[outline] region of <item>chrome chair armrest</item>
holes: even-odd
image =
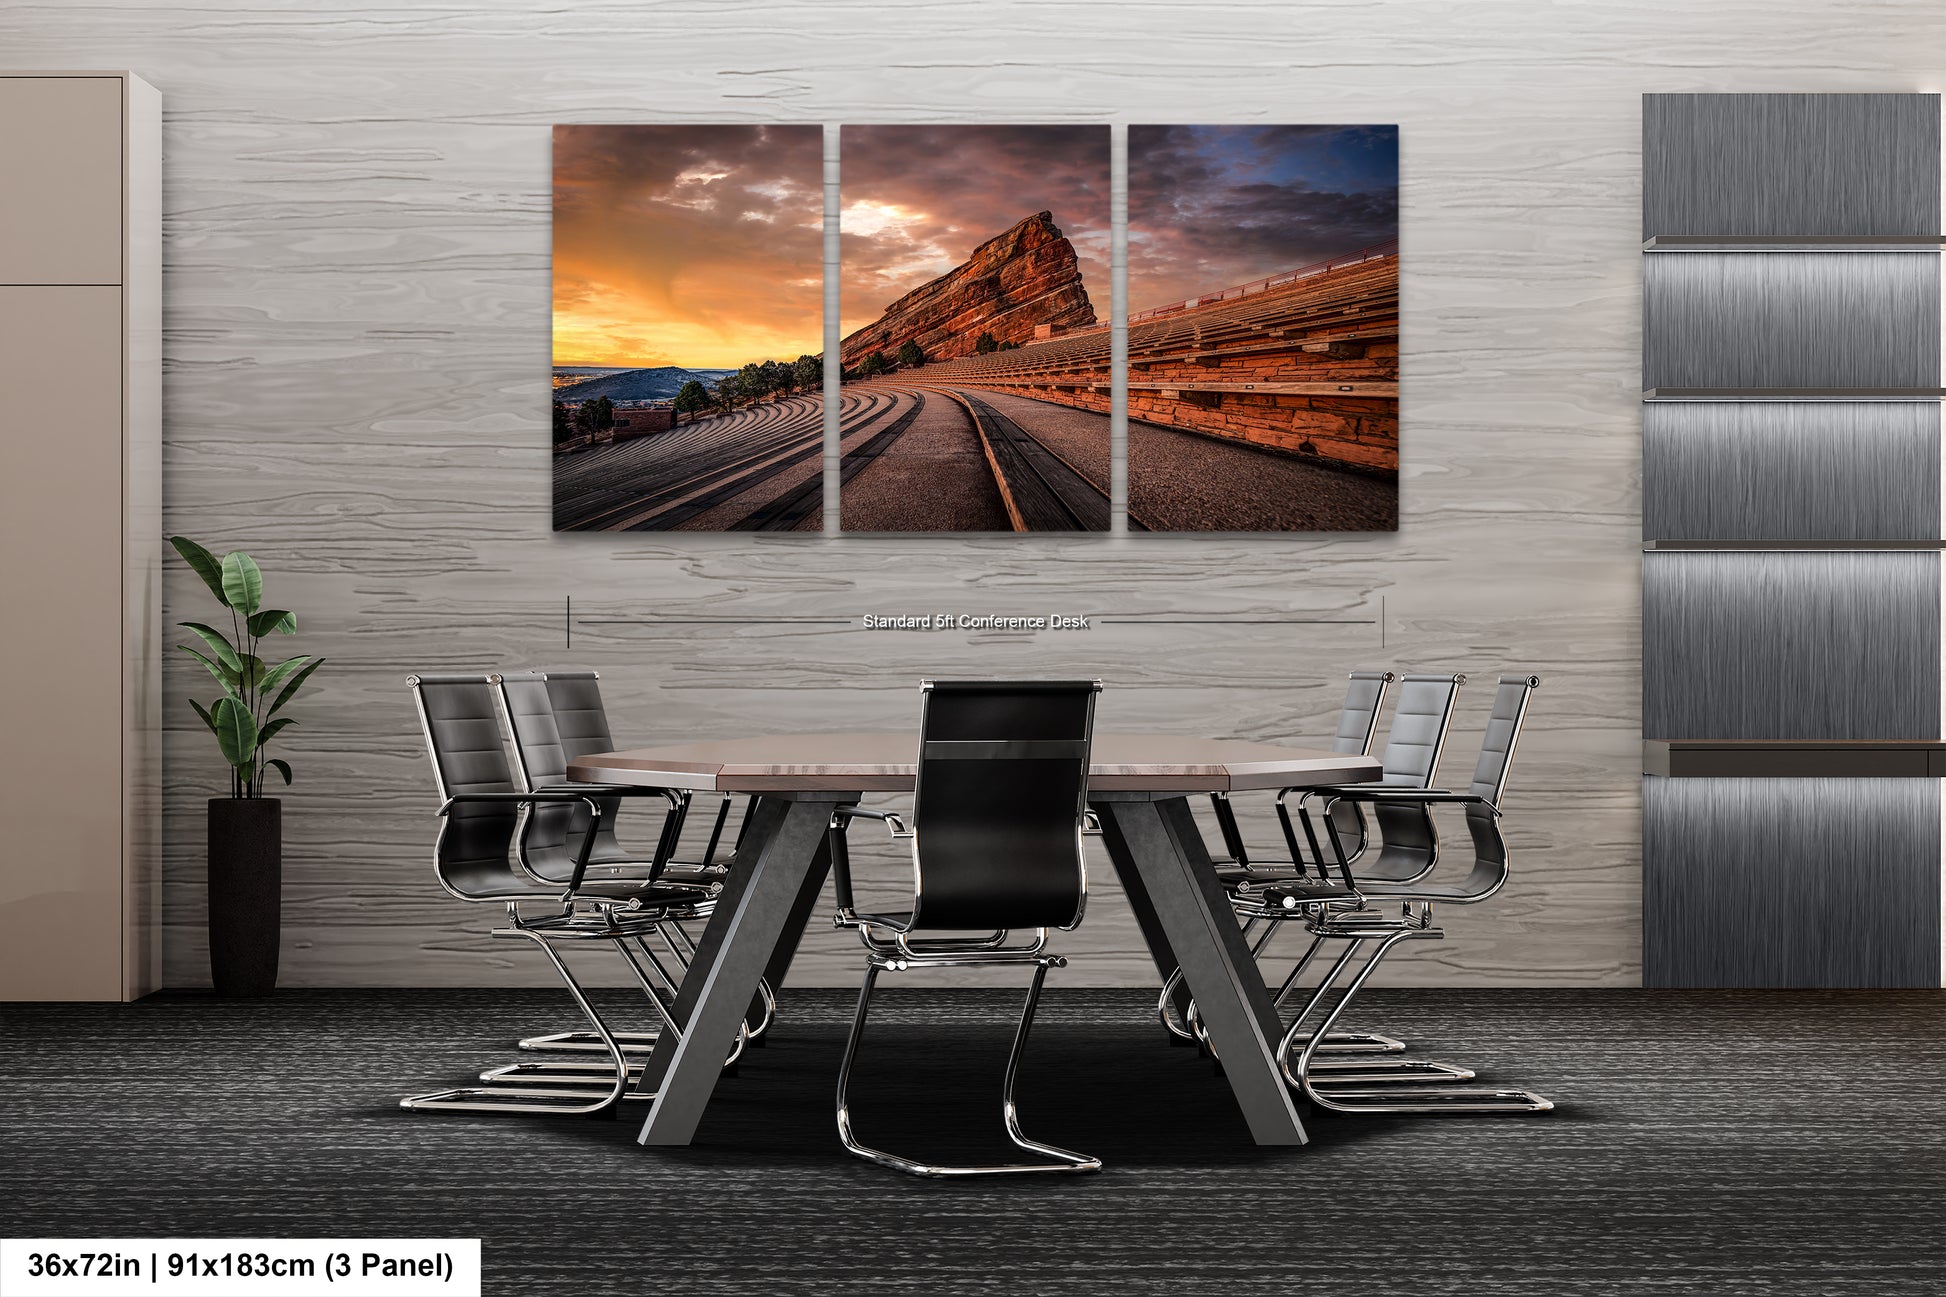
[[[1476,793],[1463,793],[1440,789],[1411,789],[1374,787],[1366,789],[1349,788],[1334,795],[1337,799],[1378,804],[1384,803],[1475,805],[1486,807],[1497,819],[1503,812],[1489,799]]]
[[[546,791],[524,792],[470,792],[453,794],[441,803],[436,814],[446,816],[455,806],[465,803],[493,803],[504,804],[581,802],[595,812],[599,808],[592,795],[563,789],[551,789]]]
[[[579,795],[596,795],[621,798],[636,797],[659,797],[669,802],[673,809],[684,805],[681,792],[668,788],[564,781],[557,783],[538,786],[534,791],[539,794],[569,793]]]
[[[882,916],[861,916],[853,909],[853,892],[849,864],[847,829],[853,819],[871,819],[884,823],[893,839],[913,840],[915,833],[896,812],[870,810],[853,805],[835,807],[826,833],[827,847],[836,903],[835,927],[858,927],[868,946],[873,943],[868,928],[875,924],[896,932],[901,930]]]
[[[455,806],[466,803],[506,804],[566,804],[578,802],[589,808],[591,819],[574,853],[573,870],[562,900],[571,908],[581,889],[597,833],[606,818],[607,810],[594,794],[557,789],[528,792],[474,792],[453,794],[442,803],[437,813],[445,818]]]
[[[833,827],[843,829],[851,819],[858,818],[874,819],[885,823],[893,838],[910,838],[914,836],[914,832],[900,815],[894,812],[870,810],[854,806],[836,808],[833,813]]]

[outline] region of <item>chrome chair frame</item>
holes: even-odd
[[[1553,1102],[1528,1090],[1480,1090],[1446,1084],[1382,1090],[1319,1088],[1317,1083],[1340,1078],[1313,1075],[1318,1044],[1393,947],[1406,939],[1442,939],[1445,933],[1431,922],[1433,903],[1476,904],[1498,894],[1510,875],[1510,855],[1499,827],[1502,799],[1531,696],[1541,681],[1530,676],[1502,676],[1470,791],[1462,793],[1436,789],[1348,788],[1339,795],[1375,805],[1410,803],[1430,814],[1434,806],[1463,806],[1475,845],[1475,864],[1467,879],[1456,885],[1431,884],[1419,878],[1404,882],[1355,882],[1331,820],[1325,826],[1343,882],[1358,893],[1356,901],[1318,901],[1304,894],[1267,892],[1263,902],[1282,911],[1301,910],[1314,939],[1299,965],[1308,964],[1324,941],[1336,939],[1347,943],[1280,1041],[1277,1054],[1286,1079],[1322,1108],[1333,1111],[1384,1114],[1530,1113],[1552,1110]],[[1306,1022],[1318,1011],[1361,947],[1374,943],[1375,947],[1304,1044],[1294,1067],[1289,1059]],[[1389,920],[1366,907],[1369,901],[1401,901],[1400,917]],[[1307,836],[1313,833],[1308,815],[1299,807]],[[1496,747],[1496,728],[1504,728],[1504,747]]]
[[[444,891],[464,901],[506,903],[508,924],[491,932],[495,938],[525,938],[540,946],[592,1028],[610,1062],[571,1078],[569,1086],[537,1085],[523,1077],[495,1075],[484,1087],[467,1086],[407,1097],[400,1106],[415,1110],[597,1115],[613,1111],[622,1099],[649,1098],[626,1093],[630,1072],[624,1051],[554,945],[558,942],[601,940],[618,950],[667,1029],[677,1030],[661,993],[630,949],[631,943],[656,962],[641,939],[667,922],[706,915],[711,901],[703,890],[662,885],[656,880],[592,880],[587,877],[590,853],[614,802],[608,789],[516,790],[496,715],[487,697],[491,687],[487,675],[408,676],[440,797],[441,830],[433,852],[435,878]],[[572,846],[570,876],[564,880],[538,880],[519,869],[513,837],[523,814],[547,804],[581,805],[589,812],[587,826]],[[481,691],[481,704],[434,722],[427,708],[426,687]],[[438,734],[449,726],[462,727],[477,745],[448,751]],[[454,789],[446,762],[471,760],[470,787]],[[469,838],[449,848],[462,812],[489,812],[462,836]],[[521,913],[522,904],[546,903],[558,908],[535,917]],[[643,789],[621,795],[668,796],[667,790]],[[491,815],[494,806],[506,808],[512,815]],[[490,726],[491,740],[477,731]]]
[[[598,793],[604,800],[632,795],[628,787],[576,783],[565,778],[568,760],[612,747],[595,671],[535,671],[489,674],[520,786],[530,791],[553,789]],[[674,858],[692,801],[688,790],[654,790],[671,799],[649,860],[625,849],[612,830],[613,814],[607,831],[598,831],[589,864],[604,878],[656,878],[668,884],[717,889],[727,871],[713,860],[732,798],[723,797],[702,862],[684,862]],[[592,695],[581,709],[596,717],[593,732],[575,740],[560,730],[556,696],[559,688],[585,684]],[[592,1031],[571,1030],[526,1037],[516,1043],[525,1052],[605,1052],[605,1041]],[[490,1076],[548,1082],[556,1076],[574,1077],[604,1065],[525,1063],[495,1070]],[[515,838],[521,869],[542,883],[559,881],[534,859],[535,811],[524,810]],[[760,983],[758,1009],[732,1055],[732,1065],[747,1044],[757,1044],[775,1017],[775,998],[767,983]],[[680,971],[686,972],[695,944],[680,922],[673,921],[654,930]],[[645,1055],[653,1050],[661,1030],[657,1028],[613,1032],[627,1054]],[[635,942],[673,994],[680,982],[663,967],[640,937]],[[517,706],[512,690],[527,686],[540,688],[541,706]],[[559,752],[544,770],[535,766],[539,753]]]
[[[1306,876],[1306,863],[1284,803],[1292,788],[1278,792],[1277,812],[1290,854],[1289,860],[1252,863],[1224,794],[1213,794],[1219,826],[1229,853],[1228,866],[1218,861],[1218,878],[1231,893],[1248,939],[1265,916],[1242,900],[1253,887]],[[1400,678],[1392,671],[1353,671],[1331,750],[1337,753],[1369,755],[1389,689]],[[1182,974],[1178,968],[1165,981],[1157,1003],[1157,1016],[1175,1044],[1194,1044],[1215,1057],[1192,1001],[1184,1006],[1181,1024],[1170,1013],[1178,997]],[[1336,1032],[1320,1048],[1331,1054],[1404,1053],[1407,1043],[1391,1036],[1367,1032]],[[1381,1064],[1322,1064],[1320,1070],[1344,1069],[1348,1075],[1369,1073],[1376,1068],[1403,1078],[1424,1075],[1458,1076],[1465,1070],[1422,1060],[1388,1060]],[[1368,840],[1366,821],[1356,802],[1331,803],[1326,810],[1345,832],[1355,834],[1354,861],[1365,850]],[[1407,676],[1411,683],[1441,683],[1450,688],[1430,764],[1436,771],[1456,692],[1464,676]],[[1252,960],[1260,964],[1279,928],[1273,922],[1251,943]],[[1281,1007],[1308,961],[1301,959],[1277,991],[1275,1002]],[[1312,858],[1322,878],[1322,857],[1313,842]]]
[[[923,816],[927,815],[929,763],[945,760],[988,762],[1041,754],[1078,763],[1074,843],[1071,915],[1051,927],[1072,931],[1085,914],[1087,888],[1083,837],[1100,829],[1085,804],[1094,701],[1100,682],[1024,685],[926,682],[922,686],[925,699],[913,826],[895,813],[848,806],[835,809],[828,832],[837,908],[834,926],[856,928],[867,951],[867,966],[837,1082],[836,1120],[841,1143],[854,1156],[912,1174],[931,1177],[965,1177],[1010,1174],[1095,1172],[1102,1168],[1100,1159],[1030,1138],[1020,1128],[1016,1081],[1048,969],[1066,966],[1065,958],[1047,953],[1050,926],[1034,926],[1032,939],[1010,943],[1014,931],[1003,927],[981,935],[929,937],[918,935],[929,927],[962,932],[973,926],[949,921],[976,916],[963,910],[968,898],[951,894],[936,904],[948,922],[928,921]],[[1004,1075],[1001,1110],[1006,1134],[1016,1147],[1047,1160],[1035,1162],[965,1165],[922,1161],[866,1145],[856,1135],[848,1091],[878,977],[883,972],[936,967],[997,964],[1034,967]],[[940,697],[1033,692],[1077,692],[1087,690],[1078,740],[936,739],[934,709]],[[893,839],[907,842],[914,872],[912,909],[905,916],[858,912],[853,895],[846,832],[853,819],[873,819],[885,824]],[[949,871],[943,863],[934,867],[946,874],[964,870],[963,856]]]

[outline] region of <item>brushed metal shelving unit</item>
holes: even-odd
[[[1935,95],[1649,95],[1644,97],[1644,969],[1649,986],[1940,986],[1941,977],[1942,598],[1940,276],[1940,103]]]

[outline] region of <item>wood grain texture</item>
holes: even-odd
[[[1302,742],[1328,738],[1348,669],[1534,670],[1544,677],[1506,805],[1516,873],[1496,903],[1451,916],[1448,939],[1389,962],[1393,982],[1627,984],[1639,979],[1638,474],[1640,93],[1653,90],[1914,90],[1931,83],[1946,51],[1946,15],[1919,0],[1892,0],[1870,22],[1840,23],[1812,0],[1576,6],[1222,3],[949,3],[497,3],[253,0],[185,4],[71,1],[0,9],[0,45],[15,66],[128,64],[165,92],[169,527],[217,547],[248,546],[304,627],[293,647],[327,655],[289,734],[284,975],[291,985],[542,983],[546,971],[482,935],[487,917],[442,895],[431,881],[432,789],[402,679],[409,670],[581,664],[602,670],[620,742],[642,744],[767,731],[911,727],[922,674],[1032,672],[1104,677],[1101,727]],[[556,536],[548,532],[549,128],[555,121],[1398,121],[1403,139],[1402,531],[1385,537],[872,538]],[[167,980],[203,981],[201,814],[220,767],[185,700],[199,683],[177,663],[169,671]],[[1253,614],[1359,622],[1380,616],[1383,624],[1106,626],[1074,634],[892,633],[781,619],[929,610]],[[1153,980],[1127,911],[1102,887],[1069,948],[1075,984]],[[808,938],[794,977],[855,985],[859,952],[841,933]],[[749,617],[753,624],[581,625],[565,651],[562,600],[571,593],[578,617]],[[198,581],[177,567],[165,587],[170,621],[208,611]],[[1453,753],[1464,767],[1491,691],[1463,692]],[[1252,843],[1276,840],[1265,800],[1244,806]]]

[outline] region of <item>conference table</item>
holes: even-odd
[[[568,778],[580,782],[752,795],[744,831],[717,902],[676,996],[672,1014],[685,1030],[660,1036],[636,1084],[639,1093],[656,1095],[639,1138],[646,1146],[690,1144],[720,1075],[723,1056],[765,978],[780,986],[830,870],[826,833],[834,809],[874,792],[912,792],[919,740],[909,733],[777,734],[588,755],[569,763]],[[1161,977],[1178,967],[1256,1143],[1297,1146],[1307,1141],[1298,1109],[1273,1053],[1282,1031],[1274,1004],[1216,875],[1188,801],[1194,795],[1375,781],[1382,771],[1374,758],[1254,742],[1169,735],[1101,733],[1093,739],[1088,801],[1102,823],[1101,839]]]

